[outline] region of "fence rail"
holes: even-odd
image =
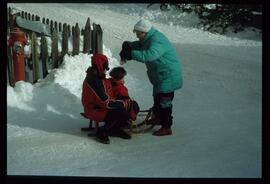
[[[103,33],[100,25],[92,23],[92,28],[91,30],[90,18],[87,19],[84,29],[80,29],[78,22],[73,27],[69,24],[49,19],[44,17],[40,18],[40,16],[24,11],[21,11],[16,13],[12,13],[12,8],[8,7],[7,15],[8,27],[7,33],[9,34],[15,27],[19,27],[26,35],[27,39],[30,40],[31,46],[31,56],[25,56],[26,65],[32,73],[32,81],[29,76],[26,82],[30,82],[34,83],[38,81],[40,77],[45,78],[48,74],[48,67],[51,66],[51,68],[57,68],[62,64],[65,54],[72,55],[77,55],[82,52],[86,54],[103,53]],[[43,33],[34,32],[33,30],[27,29],[22,26],[21,27],[16,24],[16,16],[26,20],[33,21],[37,21],[49,27],[49,32],[51,36],[47,36]],[[10,85],[13,86],[13,81],[11,81],[13,73],[10,69],[8,69],[10,81]],[[9,65],[7,66],[12,66],[12,57],[9,57]],[[58,46],[58,44],[61,40],[61,52]],[[69,41],[73,42],[72,43],[72,50],[69,46]],[[49,37],[51,39],[51,43],[46,42]],[[83,37],[83,43],[81,43],[81,37]],[[49,52],[49,45],[51,48],[51,52]],[[40,45],[37,44],[40,39]],[[40,70],[43,73],[40,76]],[[80,49],[80,45],[82,45],[82,49]]]

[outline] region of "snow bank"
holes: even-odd
[[[8,106],[12,107],[16,107],[23,110],[31,111],[35,110],[30,106],[29,107],[28,103],[33,97],[33,87],[31,83],[23,82],[24,81],[20,81],[16,83],[16,87],[14,88],[8,85],[7,88],[7,98]]]

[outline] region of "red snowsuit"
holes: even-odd
[[[136,120],[137,115],[139,111],[139,107],[134,108],[134,104],[135,102],[138,107],[137,101],[136,103],[135,101],[130,99],[129,95],[128,90],[124,84],[118,80],[116,80],[112,78],[108,79],[111,81],[112,86],[112,90],[114,95],[117,100],[123,100],[127,106],[127,110],[129,113],[130,118],[134,121]]]
[[[105,80],[102,81],[103,86],[105,90],[104,92],[106,95],[106,91],[108,93],[110,93],[102,99],[100,98],[99,94],[96,93],[87,81],[86,78],[83,83],[82,96],[82,102],[84,109],[84,110],[86,117],[95,121],[103,121],[105,118],[108,110],[107,110],[106,106],[109,99],[109,96],[112,96],[112,92],[111,87],[109,82]]]
[[[125,85],[121,82],[120,83],[118,79],[118,81],[112,78],[109,79],[112,85],[112,87],[113,93],[116,99],[130,99],[128,92],[128,90]]]

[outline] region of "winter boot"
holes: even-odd
[[[104,144],[109,144],[110,142],[108,135],[104,128],[99,128],[96,133],[96,140]]]
[[[172,132],[171,128],[167,128],[161,127],[161,128],[153,133],[154,136],[160,136],[171,135],[172,133]]]
[[[153,135],[157,136],[161,136],[170,135],[172,134],[171,126],[172,124],[172,120],[173,118],[171,114],[172,114],[172,107],[168,107],[170,108],[166,108],[160,109],[160,115],[161,123],[162,127],[158,130],[153,133]]]

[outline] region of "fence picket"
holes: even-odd
[[[54,28],[54,24],[53,20],[50,21],[50,25],[51,35],[53,32]]]
[[[40,17],[37,15],[36,14],[35,19],[36,21],[40,21]]]
[[[58,63],[58,38],[57,33],[55,29],[53,29],[52,36],[52,58],[53,68],[58,68],[59,64]]]
[[[83,51],[83,53],[87,53],[88,54],[90,53],[91,43],[91,31],[90,22],[90,18],[88,18],[85,26],[84,32],[83,36],[84,35]]]
[[[72,26],[68,25],[67,27],[68,37],[72,36],[71,35],[71,28],[70,27]]]
[[[7,66],[8,70],[8,74],[9,82],[10,86],[14,86],[14,74],[13,67],[12,52],[12,47],[7,47],[7,51],[8,61]]]
[[[10,14],[9,17],[9,24],[10,30],[13,30],[16,24],[15,22],[16,16],[17,15],[14,15]]]
[[[39,76],[39,62],[37,46],[38,46],[37,42],[37,38],[35,32],[32,32],[31,39],[32,40],[31,43],[32,55],[33,71],[33,83],[36,83],[40,77]]]
[[[11,7],[9,7],[8,10],[7,14],[10,15],[11,15],[11,10],[12,12]]]
[[[57,21],[55,21],[54,23],[54,27],[57,31],[58,30]]]
[[[62,36],[62,46],[61,59],[60,58],[61,64],[65,55],[66,53],[67,55],[68,49],[68,28],[66,24],[64,24]]]
[[[75,27],[76,28],[74,28],[72,33],[73,37],[73,50],[72,54],[74,55],[78,55],[80,50],[80,30],[77,22]]]
[[[59,26],[59,32],[62,32],[62,23],[60,21]]]
[[[97,28],[96,33],[96,49],[97,53],[103,53],[103,32],[100,25],[98,24],[96,28]]]
[[[43,78],[45,78],[48,74],[48,69],[47,65],[48,59],[48,47],[46,38],[44,34],[45,33],[41,33],[41,54],[42,68]]]
[[[94,23],[91,25],[93,26],[92,37],[92,51],[93,55],[95,53],[97,53],[97,45],[96,47],[97,44],[97,40],[96,42],[97,38],[97,33],[96,35],[97,29],[96,30],[97,25]]]

